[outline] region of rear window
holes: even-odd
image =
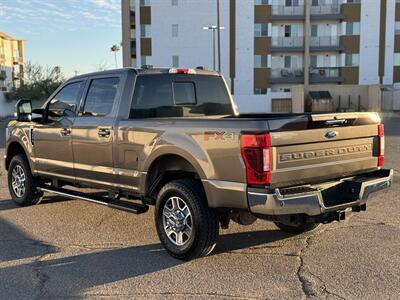
[[[130,118],[146,118],[169,117],[189,117],[219,115],[231,115],[233,112],[229,96],[222,78],[216,76],[202,75],[174,74],[151,74],[147,75],[139,75],[137,78],[130,113]]]

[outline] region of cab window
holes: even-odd
[[[78,106],[84,83],[83,81],[71,83],[62,88],[50,102],[49,107],[50,117],[54,119],[55,118],[63,116],[74,116],[77,106]]]
[[[117,76],[112,78],[106,78],[96,79],[92,80],[86,97],[84,108],[83,115],[96,116],[103,116],[107,115],[111,113],[117,92],[120,79]]]

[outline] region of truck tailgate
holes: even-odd
[[[347,126],[324,126],[324,128],[315,128],[316,126],[310,126],[312,129],[271,132],[272,159],[271,186],[276,187],[299,185],[323,181],[358,174],[365,172],[372,171],[377,169],[378,136],[378,122],[359,122],[360,125],[351,126],[347,122]],[[318,119],[319,124],[326,123],[319,114]],[[327,120],[331,118],[330,114],[325,116]]]

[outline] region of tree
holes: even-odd
[[[41,101],[46,100],[57,88],[64,80],[64,77],[59,66],[52,67],[48,66],[43,66],[30,62],[26,62],[24,70],[24,80],[20,87],[12,89],[10,93],[7,95],[7,99],[14,100],[24,98]]]

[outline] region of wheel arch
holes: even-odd
[[[26,149],[20,143],[16,141],[12,141],[8,146],[6,152],[5,169],[8,170],[10,163],[13,157],[20,154],[24,155],[27,157],[29,164],[31,164],[29,158],[28,158]]]
[[[201,178],[205,174],[197,168],[186,158],[178,154],[163,154],[154,159],[149,166],[146,178],[145,185],[145,196],[151,199],[155,199],[158,193],[165,184],[173,180],[186,178],[190,178],[198,180],[202,186]]]

